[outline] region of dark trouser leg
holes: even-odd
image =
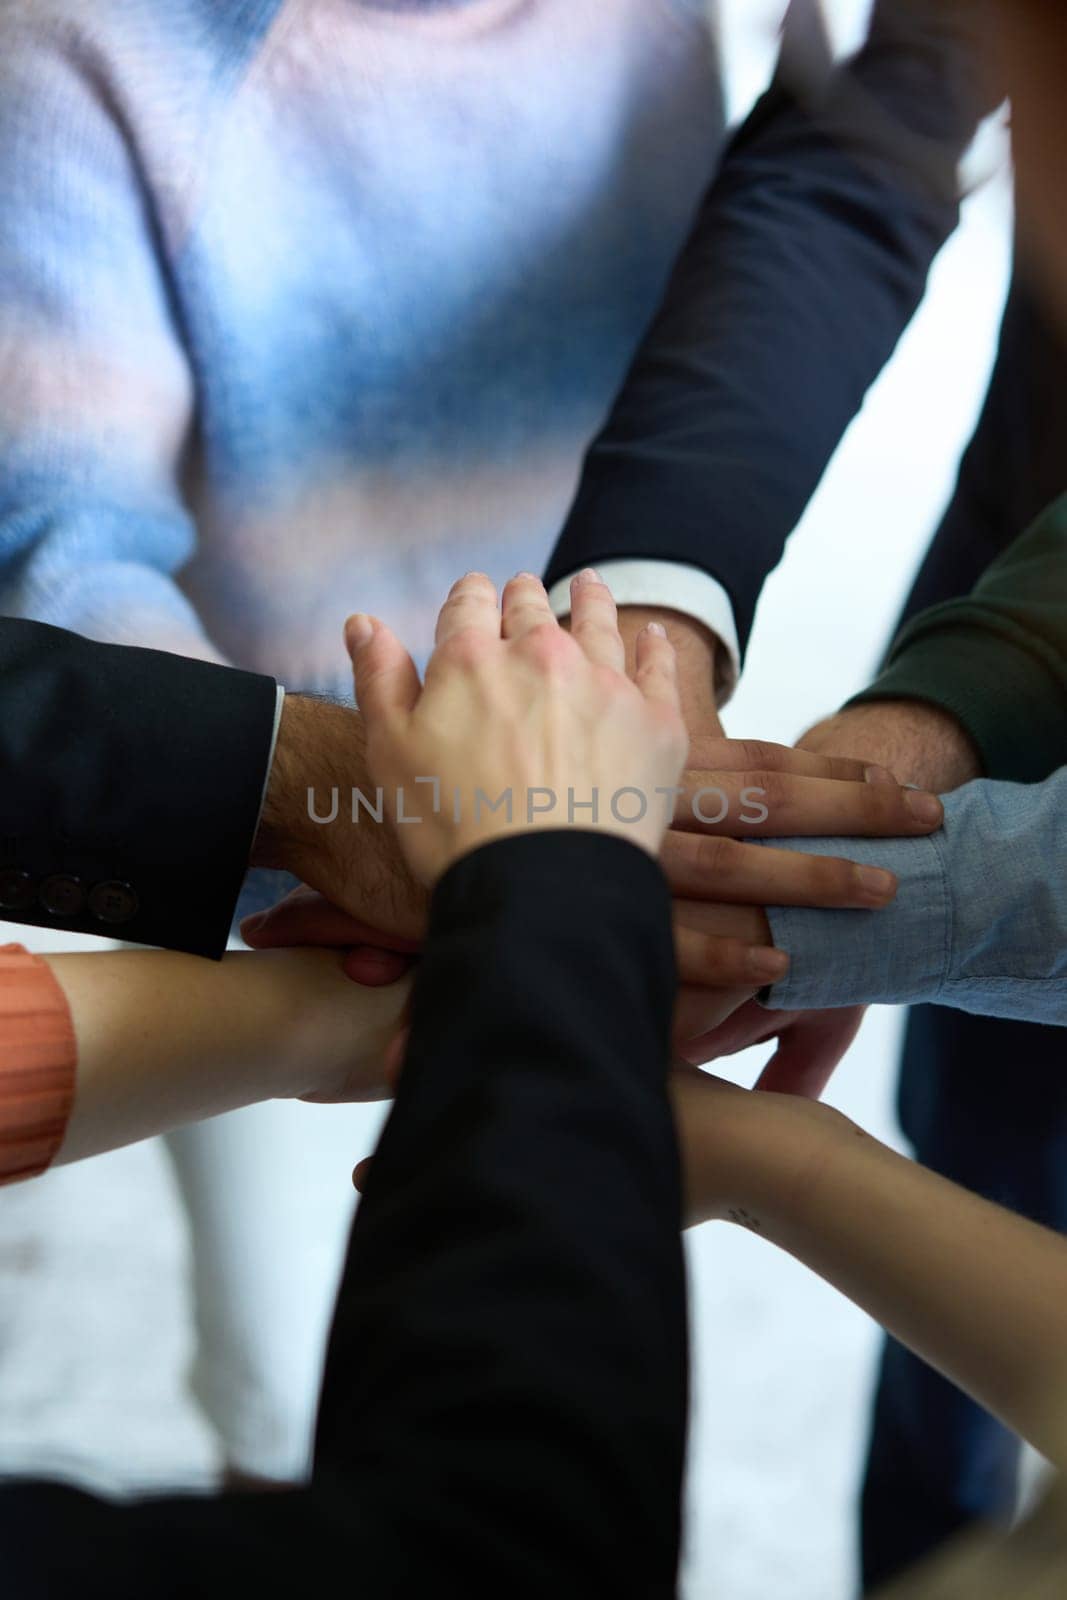
[[[1067,1037],[1059,1030],[922,1006],[910,1014],[899,1083],[901,1124],[918,1160],[960,1183],[1061,1229],[1067,1228]],[[869,1594],[977,1518],[1007,1516],[1014,1505],[1018,1451],[1014,1439],[997,1422],[894,1341],[886,1341],[881,1365],[862,1503],[863,1588]],[[1067,487],[1067,357],[1021,284],[1015,284],[1006,310],[998,360],[981,420],[961,466],[956,493],[917,579],[904,615],[970,589],[989,562]]]
[[[1056,1228],[1067,1227],[1067,1037],[1061,1029],[974,1016],[926,1005],[914,1009],[909,1017],[899,1100],[900,1122],[920,1161],[970,1189]],[[1008,1518],[1015,1504],[1018,1446],[1015,1437],[950,1383],[890,1339],[883,1353],[863,1498],[863,1570],[867,1593],[914,1563],[977,1518]]]

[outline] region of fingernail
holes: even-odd
[[[528,571],[522,571],[515,574],[512,581],[523,580],[538,581],[536,575]]]
[[[880,765],[871,765],[865,768],[865,781],[872,784],[891,784],[896,785],[896,779],[890,770]]]
[[[247,916],[240,922],[240,929],[243,936],[256,933],[267,923],[268,913],[264,911]]]
[[[905,793],[905,802],[908,808],[917,821],[926,824],[940,823],[943,817],[943,808],[941,802],[935,795],[917,790],[910,790]]]
[[[857,866],[854,874],[859,885],[864,892],[879,899],[888,899],[893,893],[896,886],[896,877],[889,870],[866,866]]]
[[[359,613],[348,618],[345,628],[345,638],[350,649],[354,650],[364,647],[374,636],[374,626],[371,618],[366,614]]]
[[[574,580],[574,583],[600,582],[600,576],[597,570],[590,567],[579,572]]]
[[[645,631],[654,636],[663,638],[667,637],[666,629],[661,623],[655,622],[647,624]]]
[[[771,948],[759,947],[751,950],[748,956],[748,967],[752,976],[762,982],[772,982],[784,976],[790,966],[789,957],[786,952]]]

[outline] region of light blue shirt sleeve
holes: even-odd
[[[811,854],[832,855],[891,869],[899,878],[899,892],[891,907],[873,912],[768,908],[775,944],[792,956],[790,972],[765,998],[770,1009],[811,1009],[867,1002],[900,1003],[934,1002],[977,1013],[1067,1025],[1067,766],[1042,784],[1024,785],[978,780],[946,796],[944,828],[924,839],[798,839],[758,841]]]

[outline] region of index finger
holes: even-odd
[[[830,908],[874,909],[884,906],[896,895],[897,879],[891,871],[841,858],[809,854],[711,834],[688,832],[669,830],[661,847],[660,861],[674,895],[732,903]]]

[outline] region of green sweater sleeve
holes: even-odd
[[[1063,496],[989,567],[969,596],[936,605],[911,620],[895,639],[883,670],[870,687],[849,701],[849,705],[910,698],[937,705],[955,716],[975,741],[987,777],[1023,783],[1039,782],[1067,762],[1067,496]]]

